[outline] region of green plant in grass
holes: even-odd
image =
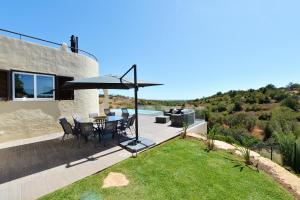
[[[209,151],[214,150],[215,138],[215,137],[217,130],[216,126],[213,126],[209,131],[207,134],[207,146],[206,151],[209,152]]]
[[[239,152],[240,151],[246,165],[252,165],[250,151],[251,153],[250,148],[251,144],[252,146],[252,141],[250,139],[244,138],[243,142],[243,146],[238,147]]]
[[[250,154],[250,149],[247,147],[242,146],[238,148],[241,153],[243,158],[246,165],[250,165],[252,164]]]
[[[188,124],[189,123],[183,122],[183,129],[180,135],[182,139],[185,139],[187,134]]]

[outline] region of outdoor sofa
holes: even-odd
[[[170,118],[172,114],[181,114],[181,111],[184,109],[174,109],[172,108],[167,111],[165,109],[164,113],[164,116],[170,116]]]
[[[188,125],[194,124],[195,120],[195,111],[191,109],[184,109],[178,114],[171,114],[170,116],[171,122],[171,126],[178,127],[183,127],[184,123],[184,122]]]

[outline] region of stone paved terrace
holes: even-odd
[[[73,145],[73,139],[67,140],[62,144],[60,140],[62,133],[56,133],[43,136],[4,143],[0,143],[0,199],[18,200],[23,199],[34,199],[63,187],[90,175],[98,172],[117,163],[130,157],[132,154],[113,143],[107,143],[106,146],[100,145],[96,148],[91,142],[87,143],[82,142],[80,150],[76,145]],[[154,123],[154,117],[141,115],[139,121],[140,135],[154,141],[158,144],[163,142],[178,135],[182,129],[169,126],[169,124],[160,124]],[[198,129],[205,128],[206,125],[203,121],[190,129]]]

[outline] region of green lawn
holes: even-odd
[[[223,199],[261,199],[265,200],[270,199],[283,199],[286,200],[294,198],[270,177],[261,171],[258,172],[247,167],[242,168],[235,166],[243,163],[238,157],[222,151],[216,151],[206,152],[204,144],[200,141],[188,139],[184,140],[180,139],[174,139],[174,140],[141,154],[136,158],[131,158],[95,175],[88,177],[62,189],[43,197],[42,199],[112,199],[120,199],[124,200],[129,199],[147,200],[148,199]],[[102,189],[101,187],[103,180],[109,172],[120,172],[126,175],[130,182],[126,187]]]

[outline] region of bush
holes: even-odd
[[[229,143],[230,144],[237,143],[237,141],[231,136],[226,136],[218,134],[216,135],[215,135],[214,139],[217,140],[223,141]]]
[[[296,149],[295,155],[296,157],[294,161],[294,170],[299,173],[300,171],[300,140],[299,138],[296,142],[296,147],[295,151]]]
[[[220,102],[219,104],[218,102],[217,108],[217,112],[223,112],[227,110],[226,105],[224,102]]]
[[[294,134],[290,132],[286,134],[284,133],[278,133],[276,134],[278,143],[279,143],[280,152],[281,152],[283,160],[283,164],[290,167],[297,172],[300,172],[300,143],[298,142],[296,142],[296,138]]]
[[[260,104],[266,104],[271,102],[270,98],[264,95],[260,96],[259,95],[258,102]]]
[[[249,95],[251,96],[248,96],[245,100],[246,103],[251,104],[256,104],[257,102],[257,98],[253,95]]]
[[[256,117],[248,114],[246,113],[237,113],[239,114],[229,115],[226,119],[226,124],[230,126],[231,128],[234,127],[241,127],[245,128],[249,131],[252,131],[254,127],[256,124]]]
[[[180,135],[181,138],[184,139],[186,138],[188,126],[188,123],[183,122],[183,129]]]
[[[273,129],[270,123],[271,122],[268,122],[264,129],[264,136],[263,140],[266,141],[270,138],[271,138],[271,137],[273,133]]]
[[[288,97],[288,94],[286,92],[279,90],[275,90],[271,91],[269,95],[271,95],[269,96],[277,102],[279,102],[283,100]]]
[[[297,124],[296,117],[292,110],[288,108],[284,107],[274,109],[271,115],[271,119],[268,124],[268,128],[271,134],[277,132],[285,132],[283,133],[292,132],[298,135],[299,131],[299,125]]]
[[[255,104],[254,105],[247,107],[246,110],[247,112],[252,111],[256,112],[262,110],[262,109],[259,105]]]
[[[276,88],[273,84],[269,84],[265,86],[265,88],[270,90],[271,89],[276,89]]]
[[[261,120],[270,120],[271,118],[271,113],[269,112],[261,112],[263,113],[259,114],[258,119]]]
[[[214,150],[214,148],[215,136],[217,131],[217,127],[215,126],[211,128],[207,134],[207,150],[208,152],[212,150]]]
[[[300,106],[298,99],[295,97],[290,96],[288,97],[287,98],[283,100],[282,105],[292,109],[292,110],[297,111],[298,111],[298,110]]]
[[[243,109],[241,104],[240,101],[236,101],[234,104],[232,111],[239,112],[237,111],[242,111]]]
[[[205,121],[209,121],[209,119],[211,116],[211,112],[206,108],[202,109],[196,109],[195,111],[195,115],[196,119],[205,119]]]
[[[216,125],[222,125],[224,121],[224,118],[222,114],[216,113],[215,114],[211,114],[208,120],[208,126],[211,127],[215,126]]]
[[[292,83],[292,82],[288,84],[287,87],[288,89],[293,90],[300,89],[300,84],[296,83]]]
[[[242,147],[240,147],[238,148],[241,153],[243,158],[244,158],[244,161],[246,165],[250,165],[252,164],[250,154],[250,149],[246,146]]]

